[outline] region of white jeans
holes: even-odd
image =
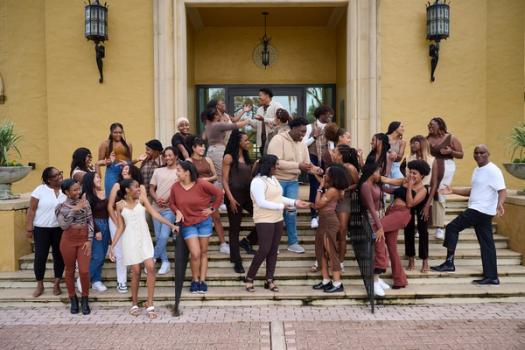
[[[123,263],[122,244],[122,235],[116,245],[114,245],[113,253],[115,257],[117,280],[118,283],[123,284],[127,284],[127,266]],[[110,233],[112,240],[114,239],[117,227],[113,222],[111,218],[108,219]]]
[[[445,205],[446,197],[438,193],[438,201],[434,201],[432,213],[433,226],[438,227],[445,227]],[[454,160],[450,159],[446,159],[444,162],[444,174],[442,179],[439,185],[438,190],[445,188],[445,186],[450,186],[452,182],[455,172],[456,168]]]

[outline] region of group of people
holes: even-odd
[[[253,293],[255,277],[262,263],[266,262],[265,289],[275,292],[280,291],[274,279],[281,236],[286,228],[288,251],[299,254],[305,253],[297,233],[297,209],[311,209],[311,226],[315,231],[315,259],[311,271],[320,271],[322,280],[312,288],[329,293],[341,292],[349,223],[353,215],[362,215],[370,225],[375,239],[375,272],[374,293],[382,297],[388,288],[404,288],[408,283],[397,249],[397,238],[400,228],[405,230],[405,254],[409,259],[407,270],[415,268],[415,236],[419,234],[419,256],[422,260],[422,272],[428,272],[428,227],[435,226],[437,238],[444,238],[448,256],[444,264],[431,269],[438,271],[454,271],[454,253],[459,231],[473,225],[481,245],[484,274],[481,284],[498,284],[495,249],[490,225],[492,216],[503,213],[505,187],[501,171],[488,160],[489,150],[482,145],[476,147],[474,154],[478,167],[474,173],[472,190],[450,188],[455,169],[454,159],[463,158],[462,146],[458,139],[448,132],[444,119],[433,117],[428,126],[428,136],[416,135],[409,141],[410,155],[405,157],[404,125],[393,121],[386,132],[373,135],[370,152],[365,158],[362,151],[351,147],[351,134],[331,121],[334,113],[330,106],[321,105],[315,111],[312,124],[302,117],[293,118],[274,98],[270,89],[260,89],[256,118],[242,118],[253,107],[247,105],[232,117],[227,114],[224,101],[210,101],[202,115],[205,125],[203,135],[191,135],[189,120],[180,117],[170,146],[164,147],[158,139],[147,141],[144,155],[134,158],[132,145],[127,143],[122,124],[111,124],[109,137],[100,144],[96,163],[89,149],[79,148],[73,154],[69,179],[63,180],[63,172],[53,167],[44,168],[41,185],[32,192],[27,220],[27,233],[35,242],[34,270],[37,283],[34,298],[44,293],[45,264],[51,246],[55,273],[53,294],[61,294],[60,281],[64,272],[72,313],[90,314],[88,299],[90,286],[101,293],[108,288],[102,283],[102,268],[107,255],[116,265],[117,291],[127,293],[128,267],[131,271],[132,315],[136,316],[142,311],[138,306],[138,289],[142,269],[147,275],[147,317],[157,317],[153,303],[156,274],[167,274],[171,268],[166,247],[170,237],[184,240],[189,251],[192,278],[190,293],[207,293],[208,243],[214,229],[220,241],[220,252],[229,254],[235,273],[245,274],[245,290]],[[469,209],[444,229],[445,194],[470,195]],[[241,130],[248,125],[254,126],[261,157],[256,161],[251,157],[249,136]],[[308,201],[299,199],[299,175],[308,173],[310,188]],[[255,228],[241,240],[240,234],[244,211],[253,218]],[[229,224],[229,245],[226,241],[219,211],[226,208]],[[246,274],[240,252],[241,248],[254,257]],[[393,280],[392,287],[380,278],[390,262]],[[155,232],[155,245],[151,239],[150,228]],[[75,288],[81,292],[80,306]],[[387,194],[390,194],[390,205],[386,208]],[[156,272],[155,263],[160,260],[160,267]],[[106,167],[103,182],[101,167]]]

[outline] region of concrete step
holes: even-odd
[[[312,290],[311,285],[288,286],[281,285],[280,292],[275,293],[262,289],[262,282],[256,282],[256,292],[250,293],[245,291],[241,282],[235,287],[210,287],[208,294],[190,294],[186,285],[182,294],[182,305],[192,306],[278,304],[322,305],[366,302],[367,296],[361,281],[345,283],[345,292],[329,294]],[[461,299],[481,298],[500,301],[507,298],[523,298],[525,294],[525,283],[512,277],[502,277],[502,284],[498,286],[478,286],[462,281],[447,283],[444,289],[442,284],[419,284],[413,283],[403,289],[387,291],[386,296],[377,300],[378,303],[411,303],[424,301],[432,303],[440,302],[449,302],[450,298]],[[0,290],[0,304],[5,305],[23,305],[27,303],[32,304],[68,303],[67,295],[53,296],[49,290],[39,298],[32,298],[33,288],[8,288]],[[104,305],[125,304],[129,305],[131,298],[130,293],[124,294],[117,293],[113,288],[103,293],[91,293],[90,298],[94,304],[99,303]],[[174,287],[157,287],[155,291],[155,302],[159,304],[174,302]],[[139,288],[139,299],[144,300],[146,296],[146,288]]]
[[[481,278],[483,269],[479,266],[469,266],[457,265],[457,272],[451,273],[441,273],[433,272],[423,273],[419,271],[420,263],[418,262],[416,270],[406,272],[411,284],[416,283],[420,284],[447,283],[461,279],[469,282],[474,278]],[[312,273],[308,267],[277,267],[275,277],[281,285],[306,285],[314,283],[320,278],[320,272]],[[244,279],[244,274],[236,274],[231,267],[215,267],[208,270],[207,281],[210,286],[236,286]],[[8,272],[0,273],[0,288],[29,288],[35,286],[33,270],[22,270],[17,272]],[[525,283],[525,266],[499,266],[498,270],[500,277],[520,277]],[[346,266],[343,275],[344,283],[355,280],[361,281],[361,276],[357,266]],[[103,281],[109,289],[116,287],[116,273],[114,269],[104,269],[103,274]],[[174,280],[174,269],[164,275],[157,275],[156,286],[173,286]],[[51,272],[44,280],[46,288],[51,288],[53,279]],[[191,272],[189,267],[186,272],[186,281],[191,281]],[[258,278],[264,279],[264,265],[259,271]],[[146,275],[141,273],[141,285],[145,285]],[[391,276],[389,271],[383,275],[384,280],[389,280]],[[246,270],[249,263],[245,263]]]

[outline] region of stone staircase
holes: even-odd
[[[206,295],[188,293],[188,288],[184,288],[182,306],[278,304],[309,305],[360,304],[366,303],[366,294],[352,248],[349,243],[344,275],[345,293],[328,294],[315,291],[310,287],[319,281],[320,274],[309,272],[314,259],[314,231],[309,228],[309,213],[301,209],[298,214],[298,228],[300,243],[307,251],[303,254],[294,254],[286,250],[286,236],[282,237],[275,279],[282,290],[278,293],[269,292],[262,287],[262,281],[256,281],[256,293],[246,293],[243,287],[243,276],[234,272],[228,256],[218,252],[218,238],[214,235],[210,240],[208,283],[209,291]],[[416,260],[416,270],[407,272],[409,279],[409,287],[398,290],[389,290],[384,298],[377,299],[377,303],[427,303],[489,301],[497,302],[508,301],[525,301],[525,266],[521,266],[522,256],[508,248],[507,238],[497,233],[497,228],[494,224],[495,236],[501,285],[496,287],[490,286],[476,286],[471,283],[472,279],[479,278],[482,272],[479,248],[474,231],[470,228],[462,233],[457,249],[455,273],[418,272],[422,261]],[[33,270],[33,253],[20,258],[20,271],[0,273],[0,305],[29,305],[58,304],[67,302],[67,295],[52,296],[52,256],[49,255],[45,282],[46,290],[42,296],[36,299],[31,296],[35,285]],[[103,278],[109,289],[105,293],[90,292],[90,298],[105,305],[130,303],[130,293],[120,294],[115,291],[116,277],[114,264],[108,260],[104,265]],[[174,303],[174,280],[173,269],[166,275],[158,275],[154,300],[159,304]],[[432,229],[429,245],[429,262],[431,266],[442,262],[446,254],[441,241],[434,238]],[[451,197],[447,204],[447,221],[452,219],[466,207],[465,199]],[[250,218],[244,217],[242,237],[254,226]],[[400,255],[404,253],[404,239],[401,231],[398,241]],[[243,263],[247,271],[252,256],[242,253]],[[173,257],[173,242],[168,245],[169,257]],[[223,224],[227,234],[229,225],[223,213]],[[264,278],[264,263],[259,272],[259,277]],[[188,265],[186,276],[188,282],[191,276]],[[141,288],[140,296],[145,298],[145,288]],[[391,282],[388,270],[384,280]],[[145,275],[141,280],[141,286],[145,286]],[[403,266],[407,265],[407,260],[403,258]]]

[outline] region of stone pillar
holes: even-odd
[[[346,116],[353,138],[354,145],[365,150],[369,150],[369,143],[372,135],[380,130],[379,115],[379,79],[378,28],[377,8],[379,0],[349,0],[348,6],[347,25],[347,116]]]

